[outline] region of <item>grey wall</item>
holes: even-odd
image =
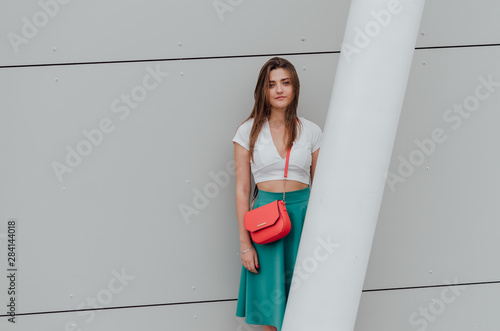
[[[239,247],[234,202],[234,169],[231,140],[236,128],[250,113],[257,74],[264,61],[277,54],[292,60],[301,78],[300,114],[321,125],[325,118],[350,1],[255,1],[231,0],[149,1],[30,1],[3,4],[0,14],[0,216],[0,269],[7,275],[8,220],[16,221],[16,324],[7,321],[9,278],[0,277],[1,330],[252,330],[234,315],[240,271]],[[500,82],[500,24],[495,19],[500,9],[500,2],[484,0],[459,1],[444,0],[427,2],[393,155],[357,323],[356,331],[381,330],[499,330],[500,320],[494,312],[500,279],[498,232],[499,167],[497,126],[500,85],[485,87],[482,79]]]

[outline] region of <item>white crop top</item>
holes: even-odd
[[[298,117],[302,123],[301,133],[296,138],[293,144],[290,154],[288,173],[287,179],[301,182],[310,185],[310,167],[312,162],[312,158],[311,154],[316,151],[320,147],[322,140],[322,132],[319,126],[303,117]],[[286,158],[281,158],[274,144],[271,133],[268,120],[263,125],[255,144],[254,151],[254,161],[251,161],[251,169],[255,183],[273,180],[279,180],[284,179],[284,174]],[[249,139],[254,119],[252,118],[240,125],[232,141],[238,143],[249,151]]]

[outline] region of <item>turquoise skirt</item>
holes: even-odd
[[[280,330],[283,320],[296,258],[311,189],[307,188],[286,193],[285,197],[286,207],[292,224],[290,233],[280,240],[270,243],[261,245],[253,243],[258,256],[259,265],[258,274],[253,273],[242,267],[239,292],[236,312],[236,316],[245,318],[247,324],[270,325]],[[276,200],[282,200],[283,194],[259,190],[254,206],[256,208]]]

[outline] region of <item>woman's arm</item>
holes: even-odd
[[[311,154],[312,155],[312,159],[310,171],[311,181],[311,185],[313,182],[313,180],[316,166],[317,160],[319,153],[320,148],[319,147],[316,151]]]
[[[235,174],[236,176],[236,210],[239,228],[240,246],[241,252],[242,252],[253,247],[249,233],[244,226],[244,215],[249,209],[249,204],[251,189],[250,155],[249,151],[237,143],[234,143]],[[258,267],[258,261],[255,249],[253,249],[243,254],[241,254],[242,264],[250,271],[257,273],[256,266]]]

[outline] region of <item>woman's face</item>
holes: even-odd
[[[290,103],[294,97],[294,93],[289,72],[282,68],[278,68],[270,71],[269,92],[269,101],[271,108],[278,109],[285,109]]]

